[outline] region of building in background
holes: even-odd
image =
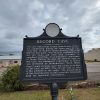
[[[10,55],[8,56],[0,56],[0,67],[4,67],[16,65],[19,64],[17,65],[21,65],[21,56]]]
[[[88,61],[100,61],[100,48],[95,48],[97,49],[93,49],[89,51],[86,53],[85,54],[85,60]]]
[[[14,55],[10,55],[8,56],[0,56],[0,68],[3,67],[11,66],[15,65],[19,64],[17,65],[21,65],[21,56]],[[89,50],[88,52],[84,54],[85,60],[88,61],[100,61],[100,48],[96,48],[96,49]]]

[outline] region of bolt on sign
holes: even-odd
[[[49,23],[44,30],[43,34],[37,37],[27,37],[23,39],[23,43],[22,60],[22,64],[20,70],[20,77],[23,82],[39,82],[48,83],[52,83],[56,82],[57,83],[61,83],[70,81],[74,81],[83,80],[87,79],[87,75],[86,66],[84,60],[84,56],[82,46],[82,42],[80,37],[78,36],[74,37],[66,36],[63,34],[61,30],[62,30],[57,24],[53,23]]]

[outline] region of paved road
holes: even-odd
[[[87,65],[87,72],[100,72],[100,63],[96,62],[98,63],[89,63],[85,64]]]
[[[100,63],[96,62],[92,63],[88,63],[86,64],[87,66],[88,78],[88,80],[99,80],[100,82]]]
[[[87,65],[88,79],[89,80],[100,80],[100,63],[89,63],[85,64]],[[0,76],[1,74],[5,69],[6,71],[6,68],[5,68],[0,68]]]

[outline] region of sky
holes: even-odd
[[[79,33],[79,35],[82,39],[82,45],[85,52],[93,48],[100,48],[100,0],[0,0],[0,53],[19,52],[21,52],[23,48],[23,38],[27,35],[30,37],[35,37],[40,35],[43,33],[43,29],[45,28],[48,23],[57,23],[62,29],[62,31],[65,35],[70,36],[77,36]]]

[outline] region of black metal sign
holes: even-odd
[[[47,83],[60,82],[74,81],[79,80],[83,80],[87,78],[86,66],[85,65],[83,52],[81,42],[81,38],[79,37],[68,37],[61,33],[61,30],[58,35],[53,37],[46,34],[46,33],[45,29],[44,32],[41,36],[37,37],[31,38],[30,37],[24,38],[24,42],[22,56],[22,61],[21,70],[20,77],[21,75],[21,80],[27,82],[32,82],[34,81]]]

